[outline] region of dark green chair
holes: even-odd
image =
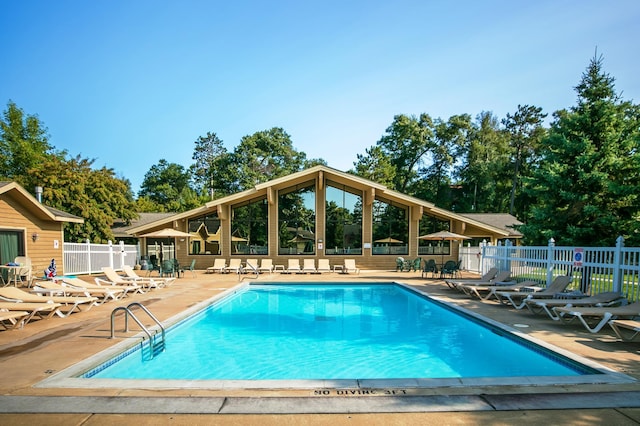
[[[438,272],[437,264],[436,263],[434,259],[430,259],[426,261],[425,261],[423,270],[422,271],[422,277],[424,278],[426,274],[431,273],[432,278],[436,276]]]
[[[417,258],[411,262],[410,271],[417,271],[421,270],[422,259],[421,258]]]

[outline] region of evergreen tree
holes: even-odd
[[[594,57],[575,89],[578,95],[577,105],[569,109],[556,112],[548,136],[542,141],[541,162],[526,186],[527,193],[535,203],[531,210],[531,215],[522,229],[528,243],[543,244],[553,237],[558,244],[594,246],[603,245],[613,245],[619,234],[627,238],[627,245],[638,245],[640,237],[635,232],[640,214],[640,107],[621,100],[614,87],[614,79],[602,70],[602,57]]]

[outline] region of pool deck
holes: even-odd
[[[124,301],[111,302],[65,318],[56,317],[32,322],[20,330],[0,332],[0,422],[4,425],[41,423],[50,425],[63,424],[101,425],[106,424],[230,424],[295,425],[352,424],[383,425],[418,424],[500,424],[552,422],[556,424],[640,424],[640,382],[566,385],[535,385],[422,387],[405,389],[401,387],[333,389],[326,395],[316,389],[268,388],[209,389],[205,388],[110,388],[98,389],[42,387],[35,385],[55,374],[139,332],[139,328],[132,323],[130,333],[117,332],[117,340],[110,339],[110,314],[113,309],[136,301],[146,305],[162,322],[241,283],[237,274],[207,274],[197,270],[195,278],[189,272],[169,287],[130,297]],[[400,282],[516,329],[521,332],[636,379],[640,379],[640,343],[617,342],[614,333],[607,327],[597,334],[588,333],[579,323],[563,324],[493,302],[482,302],[450,289],[440,280],[422,279],[419,272],[363,271],[359,274],[262,274],[256,282],[292,281],[301,282],[325,281],[344,282]]]

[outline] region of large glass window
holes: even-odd
[[[327,183],[326,190],[326,216],[325,239],[325,252],[327,255],[350,254],[362,254],[362,193],[346,186],[333,183]]]
[[[268,204],[266,198],[256,200],[252,200],[245,204],[234,206],[231,227],[232,254],[245,254],[268,255]]]
[[[408,250],[409,225],[408,214],[408,210],[406,207],[392,204],[393,203],[377,199],[373,203],[373,246],[372,253],[375,255],[408,255]]]
[[[315,181],[310,183],[296,186],[283,191],[279,191],[278,200],[279,249],[279,254],[283,255],[292,254],[301,254],[310,255],[315,254],[315,220],[316,216],[315,205],[316,200]]]
[[[205,254],[218,255],[221,253],[220,246],[221,231],[220,222],[216,212],[205,216],[189,219],[188,226],[188,230],[191,235],[190,239],[190,245],[189,254]]]
[[[450,241],[439,241],[418,239],[418,255],[450,255]],[[445,231],[449,231],[450,227],[449,221],[444,220],[431,216],[423,215],[419,223],[419,236],[425,235],[445,230]]]

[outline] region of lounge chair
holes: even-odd
[[[87,311],[99,300],[95,297],[79,296],[53,296],[29,293],[18,288],[12,287],[0,288],[0,299],[7,301],[11,301],[33,303],[55,303],[60,305],[55,313],[61,317],[67,317],[73,312],[82,310],[83,306]]]
[[[611,327],[619,338],[624,341],[633,341],[640,333],[640,321],[636,320],[627,320],[615,319],[608,322]]]
[[[9,311],[4,309],[0,311],[0,324],[5,330],[9,330],[13,329],[20,328],[24,325],[24,319],[29,316],[29,313],[25,311]]]
[[[106,279],[95,277],[94,280],[96,285],[100,286],[104,288],[122,288],[127,290],[127,294],[132,293],[137,293],[144,294],[145,290],[142,286],[131,281],[125,284],[119,284],[115,282]]]
[[[490,268],[486,273],[479,278],[475,279],[453,279],[445,280],[445,282],[451,289],[456,289],[458,285],[471,283],[484,282],[490,282],[499,272],[499,268]]]
[[[352,272],[358,274],[360,273],[360,269],[357,268],[355,261],[355,259],[344,259],[344,261],[342,271],[343,273],[347,274]]]
[[[503,304],[510,304],[519,310],[526,306],[526,299],[550,299],[555,298],[556,294],[564,292],[572,281],[572,276],[557,276],[549,286],[539,291],[496,291],[495,294],[499,302]]]
[[[331,272],[332,270],[330,266],[329,259],[318,259],[318,266],[316,270],[319,273],[327,272]]]
[[[213,266],[207,267],[206,269],[206,273],[212,273],[216,272],[221,273],[225,273],[226,271],[226,263],[225,259],[221,258],[215,258]]]
[[[233,272],[240,274],[242,271],[242,266],[241,259],[237,258],[232,258],[234,259],[230,259],[229,264],[226,268],[225,266],[225,271],[226,273]]]
[[[519,283],[503,282],[504,283],[497,282],[492,285],[462,285],[457,288],[464,290],[463,291],[467,294],[473,297],[477,297],[481,300],[489,300],[492,298],[498,298],[495,292],[502,291],[523,291],[534,292],[542,289],[536,281],[528,280]]]
[[[610,320],[619,319],[632,319],[640,315],[640,301],[623,306],[607,307],[557,307],[552,308],[562,321],[569,323],[576,319],[578,319],[590,333],[598,333]],[[590,323],[596,324],[593,327]]]
[[[117,300],[124,298],[129,291],[137,292],[138,286],[133,286],[129,287],[125,286],[106,286],[89,283],[79,278],[72,278],[62,276],[61,280],[63,287],[68,287],[72,289],[79,289],[87,291],[89,296],[102,297],[100,304],[105,302],[110,299]]]
[[[146,280],[150,280],[160,287],[168,286],[172,284],[176,279],[175,277],[163,277],[155,278],[151,279],[139,276],[131,266],[125,265],[123,267],[123,271],[126,275],[125,279],[129,279],[136,283],[141,282],[146,282]]]
[[[161,285],[158,282],[151,278],[144,278],[134,279],[127,277],[122,276],[117,273],[113,268],[109,267],[103,267],[101,268],[107,280],[116,285],[122,285],[127,286],[132,284],[137,285],[143,288],[148,289],[157,288]]]
[[[289,273],[299,273],[301,272],[300,263],[299,259],[288,259],[288,264],[286,272]]]
[[[531,312],[536,314],[544,312],[554,321],[559,321],[560,319],[553,309],[555,307],[599,307],[612,306],[627,300],[618,292],[604,292],[592,296],[583,298],[570,300],[566,299],[549,299],[543,300],[529,299],[525,299],[526,306]]]
[[[306,258],[304,259],[303,260],[303,264],[301,272],[306,273],[317,273],[317,270],[315,266],[315,260]]]
[[[58,303],[39,302],[37,303],[27,302],[5,301],[0,301],[0,310],[14,312],[27,312],[27,316],[22,319],[23,324],[27,324],[34,318],[46,319],[58,313],[58,309],[62,306]]]
[[[272,273],[274,269],[272,259],[268,258],[264,258],[266,259],[261,259],[260,265],[258,269],[259,272],[267,272]]]
[[[458,284],[456,288],[460,291],[466,293],[469,287],[483,286],[506,285],[516,284],[515,280],[511,279],[511,275],[510,271],[499,271],[495,276],[495,277],[487,281],[482,281],[480,280],[472,282]]]
[[[253,258],[249,259],[247,259],[245,263],[245,267],[243,268],[243,272],[254,273],[257,275],[259,274],[259,268],[257,259]]]

